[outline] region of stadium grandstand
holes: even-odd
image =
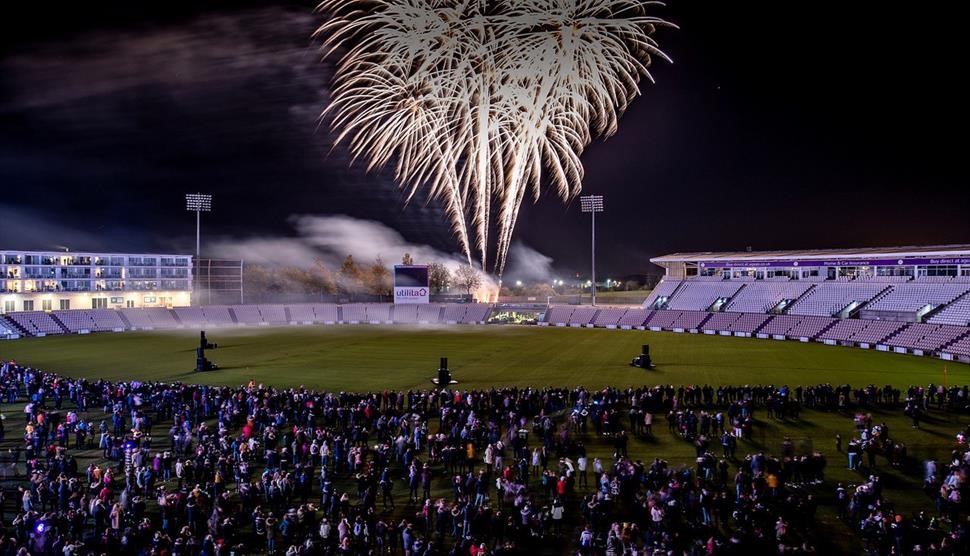
[[[672,254],[651,260],[666,269],[666,276],[640,307],[553,305],[544,308],[539,325],[683,332],[812,342],[938,357],[970,363],[970,245],[881,249]],[[243,326],[346,324],[483,324],[489,321],[495,306],[486,304],[438,303],[423,304],[339,303],[189,306],[187,295],[184,306],[115,306],[78,309],[23,306],[24,310],[10,310],[0,317],[0,338],[114,331]],[[98,268],[96,260],[83,263]]]

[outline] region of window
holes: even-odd
[[[6,300],[4,303],[4,312],[11,312],[15,311],[15,301],[11,300]]]
[[[153,304],[157,302],[157,301],[156,297],[152,296],[147,296],[143,298],[144,303],[147,304]]]
[[[53,302],[53,300],[49,299],[43,299],[42,302],[42,310],[46,312],[48,312],[52,310]]]
[[[24,300],[23,303],[23,310],[26,311],[33,311],[34,309],[34,304],[33,300]]]
[[[111,297],[109,302],[113,305],[116,305],[121,304],[125,301],[123,297]]]
[[[107,298],[92,298],[92,309],[102,309],[107,308],[107,304],[108,300]]]
[[[69,310],[70,308],[70,300],[68,299],[61,299],[59,303],[61,311],[62,310]]]
[[[128,300],[126,303],[126,307],[129,308],[134,308],[135,304],[133,300]]]

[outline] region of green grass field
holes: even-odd
[[[223,368],[210,374],[192,374],[197,331],[114,333],[25,339],[0,344],[0,357],[11,358],[70,375],[114,379],[173,380],[236,385],[252,378],[282,386],[304,385],[327,389],[360,390],[426,388],[441,356],[447,356],[458,380],[470,388],[507,385],[581,385],[592,387],[666,383],[767,383],[810,384],[827,382],[857,385],[890,383],[901,386],[942,381],[943,362],[938,360],[817,344],[702,335],[594,329],[482,326],[476,327],[334,326],[231,329],[210,329],[209,338],[220,346],[208,356]],[[642,343],[649,343],[657,369],[647,372],[629,367],[627,362],[639,352]],[[970,366],[950,364],[950,379],[961,384],[970,376]]]
[[[477,327],[332,326],[209,330],[209,339],[220,346],[208,356],[223,369],[203,374],[192,373],[197,331],[149,332],[37,338],[0,343],[0,359],[14,358],[23,363],[77,377],[181,381],[237,385],[251,380],[282,386],[303,385],[326,389],[354,391],[429,387],[440,356],[448,356],[456,379],[466,388],[510,385],[603,387],[665,383],[682,384],[814,384],[827,382],[857,386],[891,384],[903,390],[909,385],[942,382],[944,361],[819,344],[701,335],[593,329],[483,326]],[[929,456],[946,459],[965,417],[933,412],[921,430],[912,430],[901,411],[873,411],[874,421],[888,423],[892,436],[907,445],[910,457],[909,469],[891,469],[881,460],[888,497],[906,514],[933,506],[920,489],[919,463]],[[738,452],[754,451],[779,452],[782,439],[789,435],[802,450],[820,450],[828,457],[827,484],[815,488],[823,503],[830,498],[834,483],[859,481],[862,476],[845,468],[845,456],[835,451],[834,435],[841,434],[846,444],[854,433],[851,415],[806,410],[799,421],[766,420],[762,410],[752,444],[742,443]],[[659,422],[654,440],[631,442],[632,456],[648,461],[660,456],[675,464],[693,465],[693,446],[672,435]],[[833,550],[850,554],[860,549],[855,537],[824,505],[820,512],[824,532],[837,535]],[[648,342],[657,368],[649,372],[630,367],[627,362]],[[949,363],[949,383],[966,384],[970,376],[970,366]],[[591,437],[586,441],[593,454],[608,457],[612,452],[610,442]]]

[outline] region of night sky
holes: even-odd
[[[585,154],[585,192],[605,195],[606,212],[597,222],[599,275],[647,272],[649,256],[682,251],[970,243],[970,201],[966,165],[967,97],[965,48],[958,3],[909,4],[905,10],[884,2],[811,2],[680,0],[655,13],[680,25],[680,30],[662,30],[655,36],[675,64],[654,63],[655,86],[647,84],[611,139],[594,143]],[[194,248],[194,217],[184,211],[184,192],[214,193],[214,213],[205,217],[205,237],[211,241],[296,235],[294,215],[342,215],[381,222],[413,242],[451,253],[457,247],[439,207],[423,198],[406,206],[387,174],[365,174],[361,166],[353,167],[316,118],[326,103],[330,73],[309,36],[320,21],[308,2],[161,1],[34,4],[22,17],[8,18],[0,47],[0,248],[55,248],[191,252]],[[551,193],[534,206],[525,206],[516,231],[518,241],[550,257],[560,273],[587,270],[590,229],[576,202],[566,207]]]

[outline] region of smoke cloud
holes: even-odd
[[[341,215],[297,215],[290,218],[295,236],[288,237],[223,238],[210,242],[208,250],[216,257],[242,259],[250,263],[302,267],[308,267],[318,259],[335,271],[347,255],[352,255],[358,263],[368,263],[381,256],[387,265],[397,264],[405,253],[409,253],[417,264],[441,263],[453,270],[468,261],[458,252],[448,253],[426,245],[410,242],[398,231],[380,222]],[[552,276],[552,259],[521,243],[513,245],[510,257],[510,267],[505,278],[527,280],[545,280]]]

